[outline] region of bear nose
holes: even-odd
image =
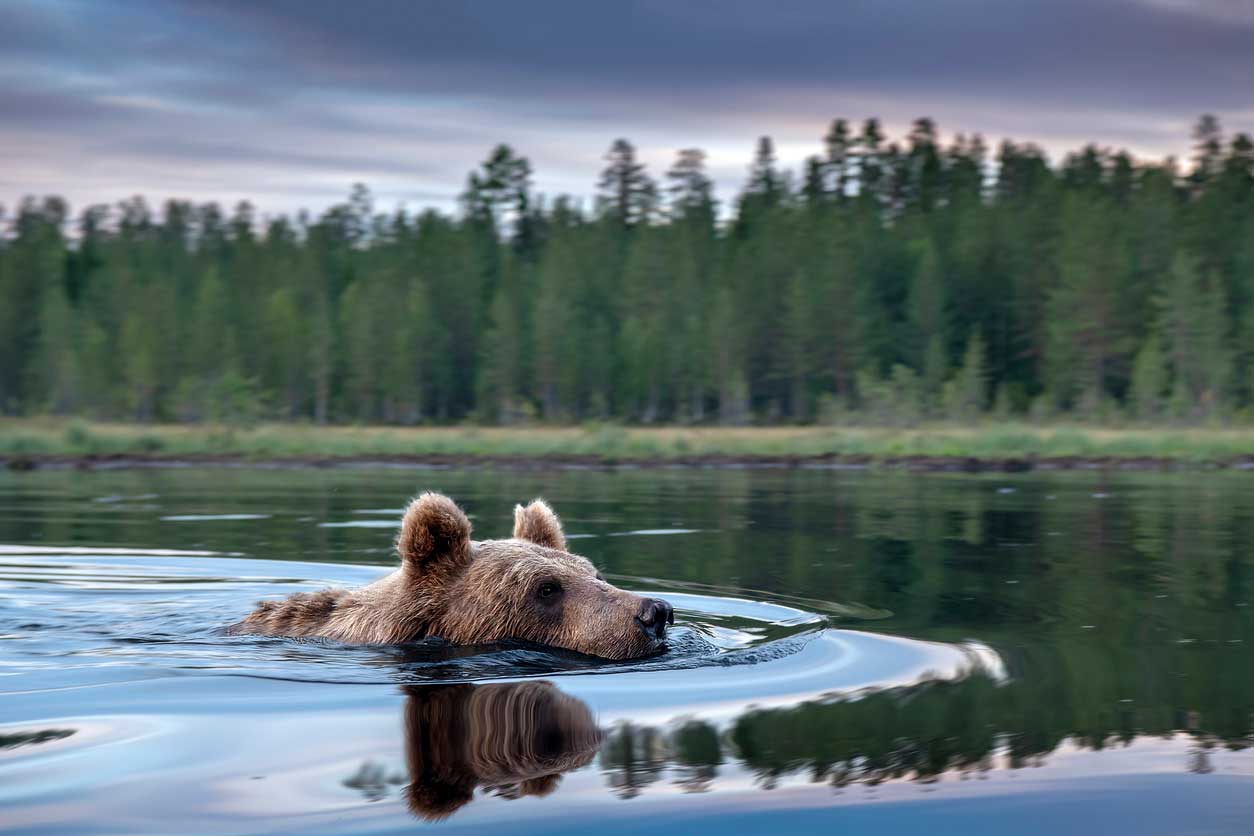
[[[636,620],[641,629],[652,638],[659,640],[664,638],[667,626],[674,623],[673,607],[665,600],[648,598],[642,602],[641,610]]]

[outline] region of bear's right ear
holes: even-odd
[[[545,547],[563,551],[567,548],[565,538],[559,518],[543,500],[535,499],[528,506],[516,505],[514,511],[515,522],[513,534],[514,538],[526,540]]]
[[[412,501],[403,518],[396,546],[404,565],[425,574],[430,572],[453,569],[461,566],[468,560],[471,526],[463,511],[449,497],[428,491]]]

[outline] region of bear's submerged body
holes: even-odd
[[[421,603],[406,595],[400,569],[365,587],[355,590],[338,588],[309,593],[298,593],[282,600],[260,602],[254,612],[227,630],[231,633],[299,637],[321,637],[357,644],[391,644],[412,641],[425,637],[429,622],[423,619]]]
[[[243,620],[227,629],[232,633],[303,637],[317,636],[357,644],[396,644],[433,636],[462,646],[509,639],[526,640],[611,659],[644,656],[659,649],[674,614],[664,601],[643,598],[608,584],[587,559],[568,552],[560,520],[542,500],[515,509],[514,538],[472,542],[470,525],[464,513],[447,497],[429,492],[415,499],[406,511],[397,540],[401,568],[371,584],[356,590],[336,589],[297,594],[281,601],[263,601]]]

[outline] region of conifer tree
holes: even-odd
[[[910,367],[919,372],[918,387],[923,411],[929,412],[940,404],[943,386],[948,374],[950,318],[946,296],[946,280],[941,268],[939,252],[932,239],[927,237],[916,243],[917,262],[910,279],[906,304],[906,342],[904,355]]]
[[[1202,416],[1212,414],[1222,408],[1227,395],[1232,365],[1227,307],[1223,287],[1215,276],[1203,276],[1198,259],[1181,253],[1173,260],[1169,277],[1159,301],[1164,336],[1173,374],[1173,406],[1178,412]]]
[[[649,222],[657,207],[658,197],[656,185],[646,172],[645,165],[637,161],[635,148],[627,139],[617,139],[605,156],[607,164],[600,177],[598,199],[602,215],[621,227],[626,228]]]
[[[1152,421],[1162,416],[1164,397],[1169,379],[1167,358],[1162,349],[1161,340],[1157,332],[1151,332],[1138,352],[1134,363],[1130,390],[1128,399],[1131,410],[1135,417],[1143,421]]]
[[[957,420],[970,421],[979,416],[987,407],[989,382],[987,372],[986,345],[980,333],[976,331],[969,336],[961,365],[953,377],[946,385],[944,398],[946,411],[949,417]]]

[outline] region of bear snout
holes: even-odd
[[[659,641],[664,638],[668,626],[674,623],[673,607],[666,601],[659,599],[647,598],[642,601],[641,609],[635,620],[639,628],[652,639]]]

